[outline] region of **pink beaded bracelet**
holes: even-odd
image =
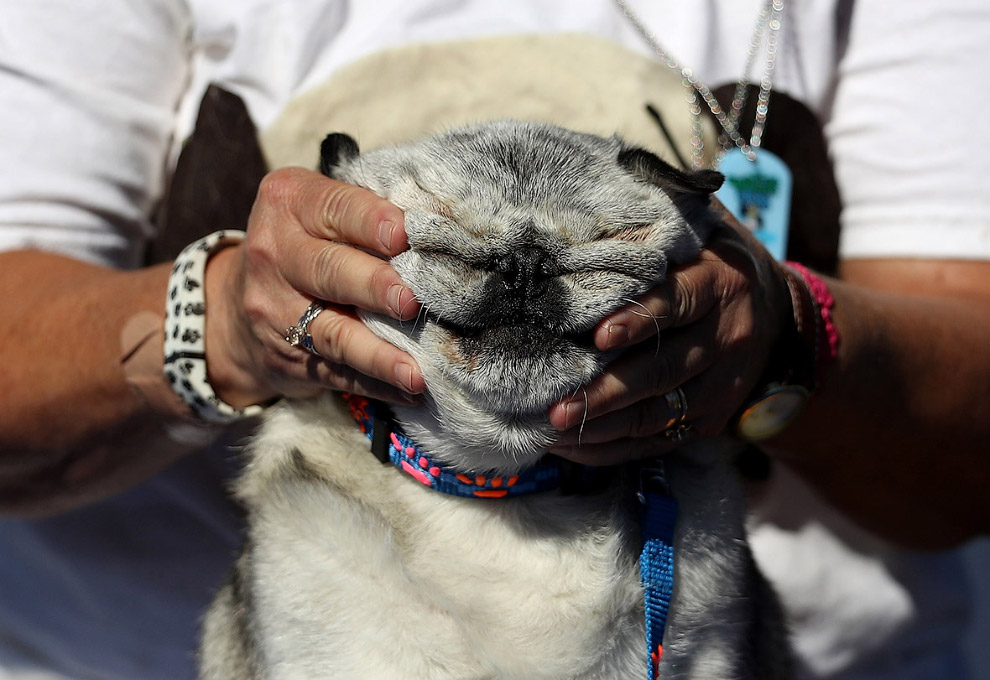
[[[788,260],[785,264],[793,270],[807,285],[818,312],[816,341],[817,351],[817,360],[820,364],[833,361],[837,358],[840,338],[832,316],[832,311],[835,301],[833,296],[824,280],[819,277],[802,264]]]

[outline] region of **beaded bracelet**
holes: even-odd
[[[205,270],[207,261],[211,255],[221,249],[241,242],[245,236],[243,231],[225,230],[216,232],[190,244],[177,257],[171,273],[166,308],[164,354],[164,373],[171,387],[190,407],[199,418],[207,422],[225,424],[259,414],[264,407],[255,405],[240,409],[223,402],[216,394],[208,380],[205,350]]]
[[[831,313],[835,303],[834,298],[825,281],[812,272],[802,264],[788,260],[785,265],[798,275],[808,288],[816,308],[816,362],[820,370],[822,364],[833,361],[837,358],[840,338]]]

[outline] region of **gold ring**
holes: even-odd
[[[685,423],[681,423],[669,428],[664,431],[664,435],[673,442],[678,444],[682,443],[689,438],[692,428],[690,424]]]
[[[688,413],[688,403],[684,392],[682,388],[679,386],[663,395],[667,405],[672,414],[665,426],[665,431],[669,430],[676,425],[681,425],[686,421]]]

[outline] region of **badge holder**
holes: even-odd
[[[715,195],[736,218],[753,233],[778,261],[783,261],[786,256],[791,197],[793,181],[790,170],[779,157],[763,148],[752,149],[756,159],[751,161],[741,149],[734,148],[727,151],[721,160],[718,169],[727,179]]]

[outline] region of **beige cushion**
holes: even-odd
[[[587,35],[561,34],[553,35],[513,35],[467,41],[406,46],[365,57],[338,71],[331,79],[297,97],[262,135],[262,147],[271,168],[293,165],[316,168],[321,140],[330,132],[345,132],[355,138],[363,150],[407,141],[441,129],[499,118],[551,122],[576,130],[607,136],[617,133],[631,143],[648,148],[675,165],[677,161],[655,120],[645,111],[648,103],[658,109],[685,159],[690,160],[691,117],[680,76],[658,62],[601,39]],[[714,151],[714,131],[705,119],[706,152]]]

